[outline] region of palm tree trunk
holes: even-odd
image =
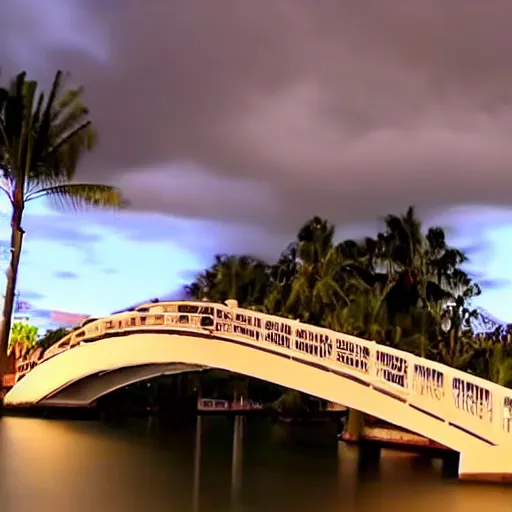
[[[2,383],[3,377],[7,369],[9,340],[10,336],[14,306],[16,286],[24,232],[21,225],[23,209],[14,206],[11,223],[11,228],[10,263],[7,272],[7,281],[4,299],[3,314],[0,331],[0,383]]]

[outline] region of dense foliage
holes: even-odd
[[[45,350],[47,349],[56,343],[60,341],[71,332],[71,329],[60,328],[53,330],[47,330],[45,334],[38,340],[37,345],[41,347]]]
[[[23,345],[26,350],[33,348],[36,344],[37,337],[38,331],[37,327],[25,323],[19,322],[14,322],[12,326],[11,334],[9,342],[10,347],[16,344]]]
[[[283,252],[276,263],[269,264],[247,255],[217,255],[212,266],[200,274],[185,290],[191,298],[222,302],[228,299],[236,299],[240,306],[292,318],[350,334],[404,350],[464,370],[507,386],[512,384],[512,349],[508,327],[493,325],[490,329],[481,312],[472,307],[472,299],[481,293],[480,286],[463,270],[467,259],[464,252],[448,245],[443,228],[431,227],[425,232],[412,207],[405,214],[385,216],[383,230],[375,237],[362,240],[346,240],[336,243],[334,225],[316,216],[302,226],[295,240]],[[488,329],[478,329],[486,324]]]

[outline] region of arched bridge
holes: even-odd
[[[88,322],[46,351],[4,397],[5,406],[63,405],[74,406],[90,404],[100,396],[126,384],[161,374],[215,367],[265,380],[359,410],[422,435],[461,453],[460,471],[464,474],[512,475],[512,391],[480,378],[411,354],[337,332],[270,315],[238,308],[235,301],[228,301],[227,305],[203,302],[177,302],[145,304],[130,311]]]

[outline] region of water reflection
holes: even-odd
[[[242,482],[242,468],[243,446],[243,434],[244,418],[241,416],[237,416],[234,421],[233,430],[232,468],[231,477],[231,506],[234,511],[238,510],[240,502],[240,494]]]
[[[335,426],[295,426],[239,417],[234,419],[202,417],[187,427],[174,426],[154,420],[116,425],[9,418],[0,419],[0,496],[2,512],[51,511],[101,512],[162,511],[174,510],[200,512],[232,511],[247,512],[292,510],[296,512],[316,510],[374,512],[385,511],[404,512],[414,506],[415,512],[429,512],[436,508],[453,512],[470,512],[483,509],[508,510],[512,499],[512,488],[464,484],[442,478],[440,461],[384,450],[378,453],[335,442]]]
[[[193,492],[193,503],[192,508],[193,512],[199,512],[200,481],[201,450],[202,430],[202,417],[197,415],[196,422],[195,438],[194,453],[194,469]]]

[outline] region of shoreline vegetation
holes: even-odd
[[[486,312],[473,306],[473,299],[482,293],[480,286],[465,270],[468,259],[462,250],[448,246],[443,228],[437,227],[423,228],[412,206],[404,214],[384,216],[382,230],[373,238],[335,242],[335,227],[325,219],[313,217],[300,228],[295,240],[288,245],[275,263],[268,263],[249,255],[217,255],[210,267],[199,274],[185,289],[187,298],[220,302],[235,298],[241,307],[295,319],[370,340],[428,358],[506,386],[512,386],[512,331],[510,325],[501,325],[489,318]],[[142,400],[150,404],[167,400],[176,404],[201,391],[201,396],[231,400],[241,396],[269,405],[295,418],[325,404],[312,406],[319,400],[301,393],[225,372],[212,371],[202,376],[188,376],[171,379],[159,378],[152,385],[132,386],[103,399],[102,406],[114,407],[114,401],[136,404]],[[23,329],[17,328],[13,341],[29,350],[42,346],[49,347],[66,332],[50,333],[38,342],[28,341]],[[367,420],[360,412],[350,411],[345,436],[347,440],[358,441]]]
[[[185,291],[190,298],[223,302],[228,299],[236,299],[241,307],[290,318],[370,340],[433,360],[508,387],[512,386],[512,331],[510,325],[502,325],[491,319],[485,311],[474,307],[473,300],[482,293],[480,285],[465,271],[469,259],[463,250],[449,246],[443,228],[434,226],[424,229],[412,206],[405,213],[385,215],[382,228],[376,237],[335,242],[335,227],[328,220],[315,216],[302,226],[295,239],[284,249],[276,263],[270,264],[249,255],[217,255],[211,267],[200,273]],[[350,410],[345,436],[347,440],[358,441],[365,425],[365,416],[357,411]]]

